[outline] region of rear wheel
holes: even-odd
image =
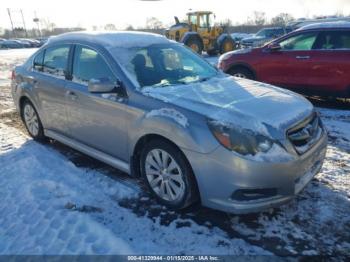
[[[184,155],[173,145],[163,140],[153,140],[146,145],[141,154],[140,162],[141,168],[141,173],[151,192],[162,204],[174,209],[182,209],[194,203],[198,198],[197,188],[194,176],[190,167]]]
[[[233,40],[234,39],[228,38],[227,38],[221,43],[220,48],[220,53],[223,54],[227,52],[233,51],[235,46],[235,44]]]
[[[21,112],[24,123],[28,132],[33,139],[43,141],[45,138],[42,125],[39,116],[32,103],[29,100],[25,100],[22,106],[22,112]]]
[[[203,48],[203,46],[201,42],[198,38],[193,38],[195,37],[191,38],[186,42],[186,45],[190,47],[193,51],[199,54],[202,54]]]
[[[241,78],[254,80],[254,76],[252,72],[249,69],[241,67],[236,67],[238,68],[233,68],[227,72],[230,74],[230,75]]]

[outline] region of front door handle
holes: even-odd
[[[296,59],[308,59],[311,57],[309,56],[296,56]]]
[[[75,92],[71,91],[67,91],[66,93],[66,97],[67,95],[71,100],[75,100],[74,101],[78,99],[78,97]]]

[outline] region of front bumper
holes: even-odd
[[[196,177],[202,203],[205,206],[223,211],[237,214],[258,212],[272,207],[276,207],[293,199],[321,169],[325,157],[327,144],[327,135],[325,131],[316,144],[308,151],[294,160],[287,162],[258,162],[240,157],[220,146],[213,152],[209,154],[202,154],[184,149],[184,152],[191,164]],[[272,196],[251,200],[239,200],[233,199],[233,193],[239,190],[253,190],[255,189],[272,189],[277,193]]]

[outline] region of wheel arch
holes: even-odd
[[[140,161],[141,157],[142,148],[147,144],[152,141],[155,140],[161,140],[175,147],[182,155],[187,164],[191,171],[193,179],[196,189],[195,189],[198,196],[199,202],[201,199],[201,197],[198,183],[196,175],[192,166],[186,155],[182,150],[176,143],[165,137],[161,135],[153,133],[148,133],[150,134],[146,134],[139,138],[134,147],[133,152],[130,159],[130,172],[132,176],[137,177],[141,177]]]
[[[148,133],[150,134],[145,134],[138,139],[133,148],[130,161],[131,175],[136,177],[140,177],[141,176],[139,164],[142,148],[148,143],[153,140],[162,140],[170,144],[179,150],[179,151],[185,158],[192,170],[193,171],[192,167],[186,156],[179,146],[176,143],[162,135],[154,133]]]
[[[29,101],[34,107],[37,112],[37,109],[36,109],[34,104],[33,103],[30,99],[30,98],[24,95],[20,97],[19,100],[19,104],[18,102],[19,108],[19,113],[22,120],[24,120],[23,115],[23,106],[25,102],[25,101]]]
[[[257,80],[257,74],[256,72],[249,64],[241,62],[240,62],[232,64],[228,69],[227,69],[225,73],[229,73],[232,70],[238,68],[243,68],[248,70],[253,74],[254,80]]]

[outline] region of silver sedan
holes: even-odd
[[[168,40],[162,36],[146,33],[124,32],[96,33],[78,32],[54,37],[23,64],[13,71],[12,92],[16,106],[31,136],[38,141],[47,138],[54,139],[111,165],[133,176],[142,176],[154,196],[162,203],[171,208],[180,209],[199,201],[205,206],[234,213],[255,212],[284,203],[298,194],[321,168],[325,155],[327,140],[326,132],[312,105],[304,98],[292,92],[261,83],[231,77],[222,73],[199,56],[180,44]]]

